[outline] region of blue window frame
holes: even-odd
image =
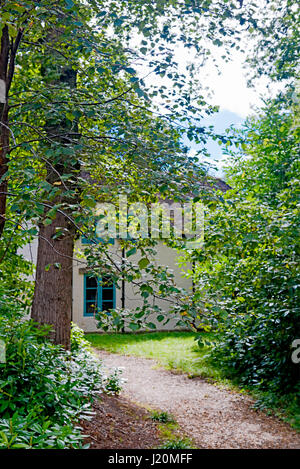
[[[110,238],[107,240],[102,239],[104,238],[94,237],[92,241],[84,236],[82,236],[81,240],[82,244],[86,245],[91,244],[93,244],[93,241],[96,241],[97,243],[110,244],[114,245],[114,241],[115,242],[113,238]]]
[[[101,278],[93,276],[89,274],[84,274],[84,316],[94,316],[97,312],[104,311],[108,311],[115,308],[116,298],[115,286],[109,276],[104,276]]]

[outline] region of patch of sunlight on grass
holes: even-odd
[[[183,332],[176,331],[172,332],[158,332],[134,334],[119,334],[115,333],[103,334],[87,334],[86,337],[93,347],[115,353],[126,355],[132,355],[155,359],[158,363],[166,368],[186,373],[191,377],[199,376],[203,377],[216,379],[220,378],[220,372],[209,360],[209,346],[205,346],[199,348],[195,339],[198,334],[191,332]],[[204,337],[209,340],[213,339],[213,334],[209,333],[203,333]]]

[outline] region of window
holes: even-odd
[[[85,273],[84,278],[84,316],[94,316],[97,311],[108,311],[111,309],[115,308],[115,286],[109,276],[104,276],[100,278],[95,277]]]
[[[85,245],[94,244],[94,242],[106,244],[109,244],[114,245],[114,241],[115,242],[113,238],[109,238],[108,240],[104,240],[103,238],[96,237],[92,239],[89,239],[84,236],[82,236],[81,239],[82,244]]]

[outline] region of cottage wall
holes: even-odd
[[[86,273],[82,259],[77,260],[75,256],[73,271],[73,321],[80,327],[87,332],[99,332],[96,321],[94,317],[84,316],[84,273]],[[155,248],[157,252],[155,259],[157,264],[166,266],[173,271],[176,285],[184,288],[192,294],[192,281],[184,277],[184,272],[178,265],[178,261],[179,253],[175,250],[163,244],[160,240],[158,244]],[[144,303],[137,287],[125,281],[125,309],[134,309]],[[155,316],[148,320],[156,323],[159,330],[173,330],[178,319],[173,319],[165,326],[157,322]],[[150,300],[154,301],[163,311],[168,312],[170,305],[168,301],[160,299]],[[116,288],[116,307],[121,307],[122,303],[122,290],[120,283],[120,288]],[[121,255],[121,251],[117,240],[114,245],[110,247],[111,252]],[[75,253],[84,250],[80,240],[79,239],[76,244]],[[137,263],[139,259],[138,254],[130,257],[131,261]],[[191,265],[184,269],[191,268]]]
[[[96,321],[94,317],[84,316],[84,275],[87,271],[85,261],[79,254],[83,252],[84,248],[80,238],[75,243],[75,253],[73,263],[73,321],[86,332],[99,332]],[[157,252],[155,259],[157,264],[167,266],[174,272],[176,286],[183,287],[192,294],[192,281],[184,277],[184,272],[178,265],[179,252],[165,245],[160,240],[155,248]],[[125,281],[125,308],[134,310],[137,307],[142,305],[143,301],[138,288]],[[23,247],[21,251],[24,258],[36,264],[38,242],[35,238],[31,243]],[[156,323],[158,330],[173,330],[178,319],[172,320],[165,326],[157,322],[155,317],[149,317],[149,321]],[[151,300],[164,311],[168,312],[170,305],[168,301],[160,299]],[[115,299],[116,307],[121,307],[122,303],[122,288],[115,288]],[[111,251],[121,255],[121,250],[117,240],[110,248]],[[139,259],[138,254],[130,257],[132,261],[137,263]],[[188,265],[185,270],[192,267]]]

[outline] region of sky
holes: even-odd
[[[230,61],[226,62],[222,56],[226,55],[224,47],[210,46],[211,56],[204,64],[199,67],[199,77],[195,77],[201,80],[201,93],[210,104],[219,106],[219,111],[210,117],[203,119],[203,125],[214,125],[217,132],[222,134],[230,125],[241,126],[247,116],[257,113],[258,108],[262,106],[264,98],[274,95],[278,90],[278,86],[273,83],[266,77],[261,77],[255,81],[255,87],[249,87],[247,83],[247,76],[249,72],[245,64],[251,45],[250,43],[244,44],[245,52],[233,48],[230,57]],[[222,149],[217,142],[209,141],[206,146],[212,157],[209,160],[203,157],[204,162],[212,161],[213,167],[209,172],[213,175],[220,177],[224,176],[223,168],[226,164],[226,157],[222,153]],[[183,72],[188,64],[197,62],[193,48],[187,50],[183,45],[177,43],[174,50],[174,57],[179,66],[179,71]],[[183,142],[189,146],[191,155],[195,153],[197,146],[187,139]],[[149,85],[160,79],[153,74],[145,80]],[[147,76],[149,69],[142,66],[139,71],[143,77]],[[171,81],[168,85],[168,80],[163,79],[164,84],[171,86]],[[139,42],[135,37],[132,42]],[[204,91],[207,87],[210,91]]]
[[[220,109],[220,111],[212,116],[203,120],[203,125],[214,125],[215,129],[219,134],[224,133],[225,129],[232,125],[236,127],[240,126],[244,120],[244,116],[234,112],[227,110],[226,108]],[[206,147],[212,158],[203,158],[202,161],[206,162],[211,163],[212,167],[209,171],[209,173],[218,177],[223,177],[224,173],[223,169],[227,161],[226,156],[222,154],[222,147],[216,142],[212,140],[207,142]],[[187,139],[184,143],[190,146],[190,153],[192,157],[197,149],[197,145],[190,143]]]
[[[258,109],[263,105],[263,99],[275,94],[281,86],[273,83],[266,77],[262,77],[256,80],[255,87],[249,87],[247,83],[247,75],[249,70],[245,67],[246,53],[233,50],[230,62],[226,62],[220,57],[225,53],[221,46],[213,51],[218,67],[219,73],[214,65],[210,62],[204,65],[201,71],[203,87],[208,86],[212,92],[211,103],[219,106],[219,111],[210,117],[203,119],[203,125],[213,125],[218,133],[223,133],[231,124],[239,128],[248,116],[257,114]],[[227,157],[222,154],[222,148],[217,142],[209,141],[206,146],[211,155],[211,159],[203,158],[203,161],[211,161],[213,166],[209,171],[211,174],[221,178],[225,175],[223,169],[227,162]],[[195,154],[196,145],[189,143],[191,155]],[[181,59],[182,63],[187,59]],[[188,143],[187,139],[184,143]]]
[[[254,107],[260,107],[261,101],[258,94],[264,94],[263,85],[258,89],[249,88],[247,85],[246,70],[242,68],[245,58],[242,53],[233,52],[230,62],[226,63],[221,58],[222,51],[216,51],[218,68],[221,71],[218,73],[216,67],[209,63],[204,68],[204,86],[209,86],[213,93],[212,99],[213,103],[219,106],[219,112],[214,114],[210,117],[203,119],[203,125],[214,125],[215,129],[218,133],[222,133],[231,125],[240,126],[247,116],[254,113]],[[206,147],[211,155],[211,159],[203,158],[203,161],[211,162],[213,167],[210,171],[210,173],[219,177],[224,177],[223,168],[226,163],[226,158],[222,153],[222,147],[216,142],[211,140],[207,143]],[[196,145],[190,144],[192,155],[197,148]]]

